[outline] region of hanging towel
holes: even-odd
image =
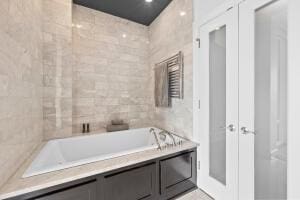
[[[168,107],[170,106],[169,91],[169,82],[168,69],[168,65],[167,63],[163,63],[155,67],[155,103],[156,107]]]

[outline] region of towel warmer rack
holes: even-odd
[[[168,68],[169,84],[169,97],[183,99],[183,62],[183,53],[180,51],[179,53],[161,62],[156,64],[156,67],[159,67],[161,64],[166,63],[167,63]]]

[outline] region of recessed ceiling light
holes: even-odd
[[[128,36],[124,33],[123,35],[122,33],[122,37],[125,38]]]
[[[149,3],[153,1],[154,0],[144,0]]]
[[[186,12],[185,11],[181,11],[180,14],[180,16],[185,16],[186,14]]]

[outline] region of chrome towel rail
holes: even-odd
[[[183,65],[183,55],[181,51],[179,53],[161,62],[156,64],[156,67],[159,67],[161,64],[166,63],[167,63],[168,68],[169,84],[169,97],[183,99]]]

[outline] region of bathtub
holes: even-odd
[[[154,135],[149,133],[150,128],[144,128],[140,129],[136,129],[109,133],[97,134],[86,136],[81,136],[63,139],[57,139],[48,141],[23,175],[23,178],[29,177],[59,170],[73,167],[99,161],[109,159],[147,150],[158,148],[157,144],[156,144]],[[171,144],[172,140],[168,137],[164,142],[158,137],[161,145]],[[175,135],[176,142],[183,140],[176,136]],[[157,133],[162,130],[154,128]]]

